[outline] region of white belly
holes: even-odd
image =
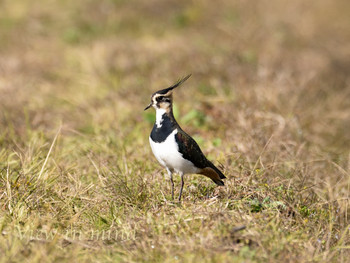
[[[149,137],[151,147],[154,155],[161,165],[167,168],[171,171],[174,171],[178,173],[196,173],[200,170],[194,166],[191,162],[183,158],[181,153],[178,150],[178,146],[175,139],[175,134],[178,132],[176,128],[168,137],[164,142],[160,143],[154,142]]]

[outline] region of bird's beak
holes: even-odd
[[[143,110],[145,111],[151,107],[152,105],[152,103],[151,103]]]

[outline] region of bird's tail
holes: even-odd
[[[212,179],[214,182],[215,183],[220,186],[224,186],[224,182],[222,180],[216,179]]]
[[[214,183],[215,183],[220,186],[224,186],[224,182],[220,179],[224,179],[226,178],[224,174],[213,164],[210,161],[208,167],[205,168],[200,171],[200,174],[202,174],[208,177],[214,181]]]
[[[215,172],[219,175],[220,179],[225,179],[226,177],[214,164],[210,162],[210,167],[215,170]]]

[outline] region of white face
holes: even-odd
[[[149,109],[152,105],[156,110],[159,109],[165,109],[167,112],[170,108],[171,110],[172,102],[172,91],[179,86],[185,82],[191,75],[192,74],[190,74],[180,80],[175,84],[165,89],[159,91],[153,94],[151,98],[151,103],[143,110],[145,110]]]
[[[171,108],[172,102],[172,97],[171,93],[168,93],[164,95],[162,94],[154,94],[152,97],[152,105],[156,110],[158,109],[162,109],[166,110]]]

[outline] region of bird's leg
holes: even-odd
[[[171,190],[172,200],[174,200],[174,185],[172,173],[170,178],[171,182]]]
[[[184,183],[184,178],[183,180],[184,174],[182,173],[180,174],[181,178],[181,186],[179,196],[178,201],[181,201],[181,199]]]
[[[168,168],[167,170],[168,174],[170,178],[171,184],[171,190],[172,200],[174,200],[174,183],[172,173]]]

